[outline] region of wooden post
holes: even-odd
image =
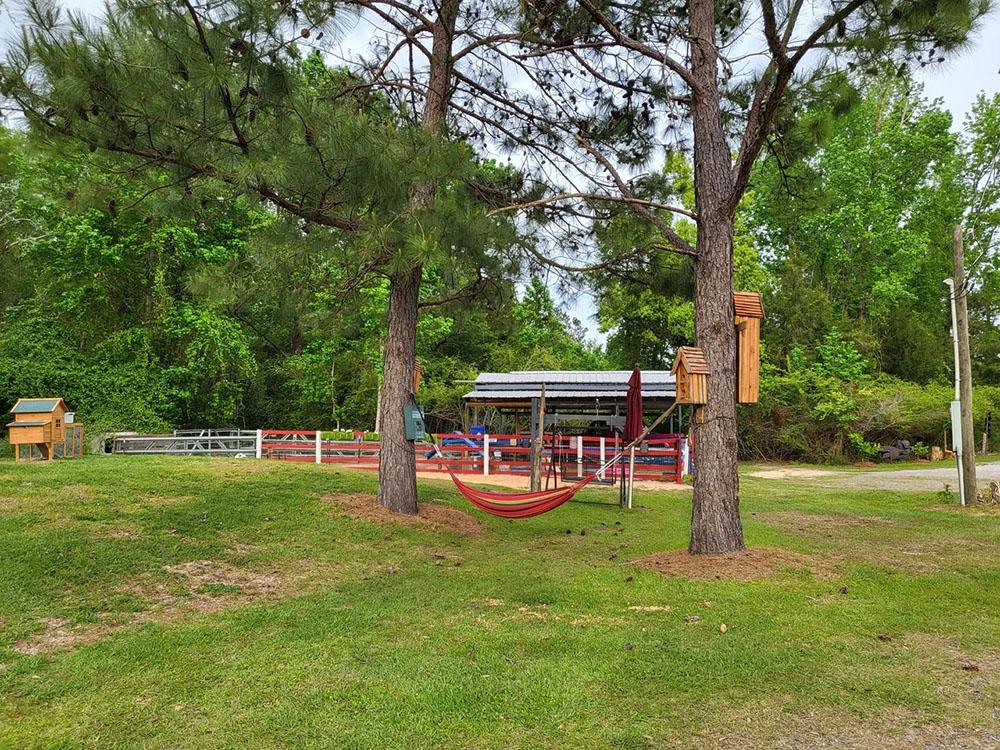
[[[543,451],[545,404],[545,387],[542,383],[539,399],[533,402],[533,410],[537,414],[532,426],[536,432],[532,436],[532,450],[530,491],[535,492],[540,491],[541,486]]]
[[[489,476],[490,472],[490,439],[488,434],[483,434],[483,472],[484,476]]]
[[[602,436],[599,440],[600,464],[603,468],[606,460],[606,438]],[[604,480],[605,476],[604,469],[598,472],[598,480]]]
[[[262,459],[262,437],[263,429],[256,429],[255,448],[255,454],[257,459]]]
[[[315,463],[320,464],[322,463],[322,431],[317,429],[315,436]]]
[[[971,358],[968,323],[967,294],[964,265],[964,255],[962,229],[958,224],[953,227],[953,264],[956,323],[959,356],[957,364],[960,386],[962,445],[961,465],[960,470],[963,474],[966,505],[975,503],[977,498],[975,454],[975,443],[973,421]]]
[[[630,448],[628,478],[628,486],[626,500],[626,508],[631,510],[633,501],[634,481],[635,453],[635,446]]]

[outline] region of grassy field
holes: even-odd
[[[479,528],[409,525],[361,517],[355,494],[374,492],[376,476],[302,464],[181,458],[97,457],[51,465],[0,463],[0,748],[507,748],[818,747],[983,748],[1000,746],[1000,513],[961,512],[935,495],[819,491],[804,481],[743,480],[747,543],[788,552],[768,576],[732,581],[722,569],[703,579],[665,576],[634,564],[645,555],[686,546],[690,495],[688,490],[636,493],[640,511],[619,511],[615,491],[589,490],[552,514],[525,521],[502,521],[474,512]],[[421,501],[467,509],[447,480],[420,483]]]

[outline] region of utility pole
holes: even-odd
[[[959,424],[953,424],[953,435],[960,478],[961,505],[975,504],[977,498],[975,457],[976,453],[973,423],[971,360],[968,323],[967,296],[964,263],[963,235],[960,225],[954,225],[952,239],[953,261],[953,278],[950,286],[952,302],[953,328],[953,337],[955,349],[956,387],[955,397],[959,404]]]

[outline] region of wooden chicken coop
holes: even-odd
[[[33,459],[37,447],[42,459],[49,460],[82,456],[83,447],[83,425],[73,421],[73,416],[62,398],[45,398],[41,399],[19,399],[11,410],[15,420],[8,424],[8,439],[13,448],[16,462]]]
[[[702,350],[697,347],[685,347],[679,347],[672,370],[676,378],[676,390],[675,401],[680,404],[703,404],[707,402],[709,368]]]

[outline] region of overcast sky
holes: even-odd
[[[924,86],[926,97],[940,99],[953,116],[953,127],[957,130],[961,128],[965,117],[979,93],[994,94],[1000,91],[1000,12],[994,12],[985,22],[966,50],[943,63],[918,71],[916,77]],[[562,300],[568,312],[582,322],[593,339],[600,340],[604,338],[597,330],[594,299],[587,294],[578,294]],[[64,0],[61,4],[66,7],[99,14],[103,8],[103,0]],[[4,13],[0,18],[0,45],[15,32],[10,16]],[[8,2],[8,7],[16,3]]]

